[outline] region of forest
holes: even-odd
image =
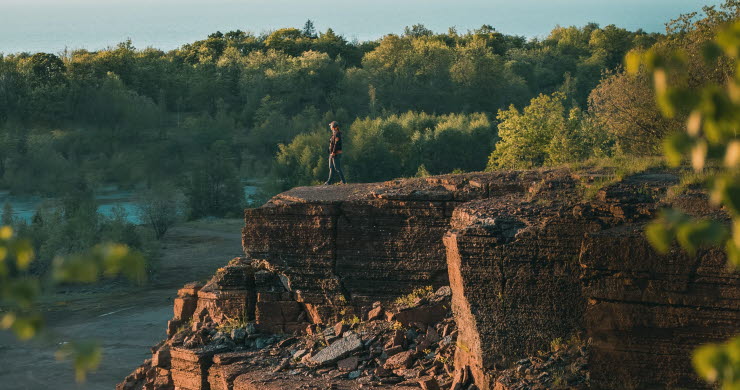
[[[329,134],[327,125],[332,119],[340,122],[347,138],[347,178],[355,183],[415,175],[421,166],[433,174],[484,169],[498,139],[497,125],[506,116],[529,105],[531,99],[546,95],[560,112],[553,115],[582,118],[589,105],[589,94],[609,72],[618,72],[624,56],[631,48],[647,48],[666,36],[591,24],[581,27],[557,28],[540,40],[502,34],[489,25],[462,34],[454,30],[438,34],[419,24],[373,42],[350,42],[330,30],[317,33],[309,20],[303,29],[287,28],[259,35],[238,31],[211,34],[208,38],[166,53],[152,48],[136,49],[128,42],[97,52],[78,50],[56,54],[32,53],[5,54],[0,60],[0,185],[16,193],[64,194],[106,184],[135,187],[167,182],[189,194],[189,198],[212,198],[214,203],[194,212],[195,216],[224,214],[228,211],[216,205],[219,194],[197,193],[237,187],[241,178],[271,178],[281,190],[296,185],[317,183],[326,173],[324,150]],[[531,164],[543,164],[542,156],[532,156]],[[232,212],[241,208],[235,201]]]
[[[680,130],[687,114],[681,112],[669,119],[660,114],[647,69],[628,75],[623,66],[624,58],[632,51],[651,49],[659,54],[680,50],[696,54],[721,26],[738,17],[739,4],[732,0],[720,7],[709,7],[669,22],[664,34],[631,31],[615,26],[556,27],[545,37],[533,39],[505,34],[487,25],[473,31],[436,33],[421,25],[408,26],[401,35],[389,34],[375,41],[351,42],[330,30],[318,33],[309,19],[303,28],[286,28],[260,34],[241,31],[217,32],[200,41],[166,52],[152,48],[136,49],[129,41],[95,52],[82,49],[60,53],[17,53],[0,55],[0,185],[15,194],[40,194],[60,199],[60,205],[39,211],[30,224],[21,224],[20,233],[33,239],[38,253],[71,253],[104,241],[122,242],[141,250],[145,245],[122,215],[106,218],[96,214],[91,198],[103,184],[132,189],[150,201],[150,214],[159,213],[159,222],[149,218],[158,238],[175,208],[167,200],[183,198],[182,214],[191,219],[206,217],[238,217],[245,205],[242,186],[246,180],[259,180],[263,193],[250,201],[255,204],[280,191],[299,185],[317,185],[325,180],[327,173],[328,122],[338,120],[345,135],[345,173],[349,182],[367,182],[433,174],[560,165],[598,159],[659,155],[663,137]],[[698,56],[689,58],[686,82],[694,88],[728,78],[732,66],[708,67]]]

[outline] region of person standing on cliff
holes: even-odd
[[[330,185],[335,172],[337,173],[342,184],[346,184],[341,167],[342,143],[342,134],[339,128],[339,123],[333,120],[330,124],[330,128],[332,132],[332,135],[330,139],[329,152],[329,177],[324,184],[326,185]]]

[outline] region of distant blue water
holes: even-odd
[[[97,207],[98,213],[110,217],[114,215],[114,209],[118,207],[123,208],[128,221],[135,224],[142,223],[138,216],[138,211],[135,192],[120,190],[114,187],[106,187],[99,190],[96,195]],[[10,195],[8,191],[0,191],[0,219],[3,215],[2,208],[7,201],[11,204],[14,218],[30,222],[33,216],[44,201],[54,200],[51,198],[44,198],[36,196],[18,196]],[[258,187],[251,185],[244,186],[245,201],[257,193]]]
[[[302,27],[306,19],[312,19],[320,31],[330,27],[350,39],[365,40],[376,39],[388,33],[401,33],[405,27],[419,22],[440,33],[453,26],[462,32],[489,23],[502,32],[530,37],[545,36],[556,25],[583,25],[591,21],[604,25],[613,24],[634,30],[640,28],[652,32],[664,32],[664,23],[680,14],[699,10],[704,4],[720,4],[718,0],[489,0],[376,0],[372,1],[348,0],[66,0],[0,0],[0,52],[11,53],[26,51],[58,52],[66,48],[86,48],[92,50],[114,45],[129,38],[140,48],[151,46],[163,49],[171,49],[205,37],[216,30],[225,31],[238,29],[258,33],[284,27]]]

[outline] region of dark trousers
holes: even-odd
[[[329,160],[329,177],[326,182],[326,184],[331,184],[333,176],[335,172],[338,174],[339,178],[343,184],[346,183],[341,168],[341,154],[338,154],[334,156],[330,155]]]

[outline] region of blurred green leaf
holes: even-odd
[[[96,370],[98,367],[102,357],[102,350],[99,342],[95,341],[74,341],[66,344],[56,352],[56,359],[63,360],[72,359],[75,370],[76,381],[80,382],[84,382],[88,372]]]
[[[692,361],[697,373],[707,381],[721,384],[722,389],[736,389],[740,388],[740,337],[736,337],[723,344],[710,344],[702,346],[695,351]]]
[[[638,73],[641,66],[643,62],[643,52],[635,50],[626,54],[625,61],[625,65],[627,72],[634,75]]]
[[[40,293],[40,285],[38,280],[34,278],[23,278],[21,279],[13,279],[6,281],[2,287],[2,296],[5,301],[12,304],[17,307],[24,309],[32,307],[36,299]]]
[[[10,327],[12,330],[20,340],[28,340],[34,337],[39,332],[43,325],[43,321],[40,315],[36,314],[32,314],[20,315],[16,314],[12,321]]]
[[[656,101],[661,112],[665,117],[670,118],[674,117],[676,113],[676,108],[674,105],[668,92],[669,91],[658,91],[656,94]]]
[[[703,220],[686,222],[682,223],[676,228],[676,236],[677,240],[683,249],[693,255],[698,248],[705,246],[718,245],[726,239],[727,231],[725,227],[717,221]]]
[[[55,258],[53,264],[53,273],[54,279],[61,282],[76,283],[91,283],[98,280],[99,273],[99,266],[94,260],[87,256],[80,254],[64,258],[60,257]]]
[[[122,274],[131,280],[141,284],[145,279],[145,261],[143,256],[138,252],[132,251],[126,246],[118,244],[106,244],[97,248],[101,253],[101,257],[103,260],[105,274],[109,276],[113,276],[118,274]]]
[[[738,49],[740,46],[740,22],[737,22],[722,30],[717,34],[716,41],[719,46],[723,49],[727,55],[733,58],[738,58]]]
[[[654,221],[646,226],[645,230],[647,239],[655,249],[657,251],[662,254],[669,253],[670,245],[673,240],[669,231],[664,224],[658,221]]]
[[[146,261],[140,252],[131,250],[124,245],[108,243],[98,245],[85,252],[62,258],[54,259],[54,278],[60,282],[84,283],[96,282],[101,276],[112,277],[122,275],[135,282],[142,283],[145,279]]]
[[[715,180],[713,197],[713,201],[720,202],[726,206],[730,212],[734,215],[740,214],[740,180],[735,179],[734,176],[723,175]]]
[[[4,226],[0,227],[0,240],[9,240],[13,235],[13,231],[12,227],[8,226]]]
[[[21,270],[27,270],[32,261],[34,256],[34,252],[30,241],[26,240],[19,240],[14,243],[13,248],[15,254],[17,267]]]
[[[740,269],[740,247],[735,244],[733,240],[728,240],[726,245],[726,249],[728,260],[729,265],[736,269]]]
[[[669,164],[675,167],[680,166],[684,157],[691,149],[693,142],[692,138],[684,132],[677,132],[666,138],[663,143],[664,151]]]

